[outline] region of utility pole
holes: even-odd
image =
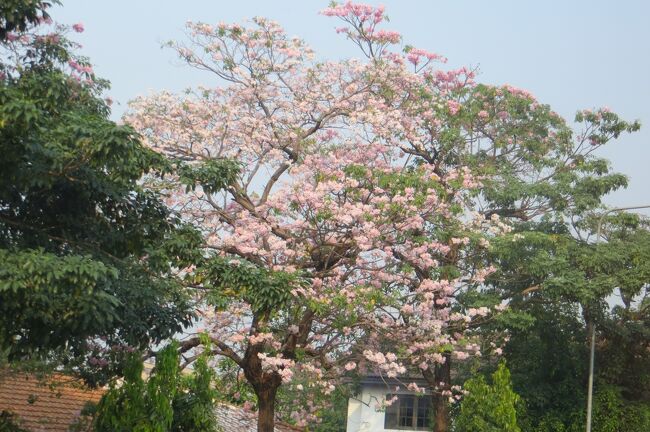
[[[592,415],[593,393],[594,362],[595,358],[595,324],[592,318],[588,324],[588,329],[590,332],[590,352],[589,371],[588,384],[587,409],[586,432],[591,432]],[[605,217],[610,213],[628,210],[643,209],[650,208],[650,205],[645,205],[641,206],[637,206],[608,209],[600,215],[597,225],[597,232],[595,244],[599,244],[601,237],[601,233],[602,223]]]

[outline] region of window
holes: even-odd
[[[385,415],[384,429],[422,430],[429,430],[432,422],[432,401],[431,396],[399,395],[387,394],[387,401],[397,395],[397,400],[386,408]]]

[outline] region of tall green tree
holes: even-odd
[[[510,301],[511,309],[517,313],[527,315],[533,325],[521,328],[510,327],[511,339],[504,352],[511,366],[515,388],[525,401],[527,412],[526,422],[532,430],[579,430],[584,427],[588,361],[588,322],[594,323],[597,329],[595,413],[599,410],[599,402],[615,400],[629,408],[619,413],[625,422],[644,417],[642,406],[648,406],[648,369],[650,363],[644,353],[648,348],[647,294],[650,277],[650,240],[647,221],[637,215],[623,214],[610,216],[605,221],[603,233],[606,241],[594,245],[595,218],[589,213],[571,223],[530,223],[520,225],[517,231],[495,243],[494,248],[500,270],[493,275],[493,282]],[[601,407],[599,424],[603,424],[607,409]],[[610,411],[612,421],[619,415]],[[595,431],[600,426],[594,423]]]
[[[78,366],[99,374],[109,371],[106,362],[110,356],[134,347],[141,348],[169,337],[191,323],[192,313],[189,297],[173,276],[173,270],[187,265],[194,233],[170,213],[154,193],[140,186],[141,176],[165,170],[166,161],[140,144],[137,134],[130,128],[111,121],[109,103],[101,96],[108,82],[96,78],[87,59],[75,55],[76,45],[67,38],[68,28],[48,23],[43,2],[16,1],[2,4],[0,21],[6,31],[0,35],[0,193],[0,347],[4,358],[11,361],[39,358]],[[97,359],[93,365],[86,362],[89,352]]]

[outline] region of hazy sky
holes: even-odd
[[[373,4],[384,4],[391,20],[385,27],[402,32],[405,43],[446,55],[451,67],[478,66],[480,70],[479,81],[494,84],[509,84],[529,90],[542,102],[549,104],[562,115],[572,120],[577,109],[607,106],[627,119],[640,119],[643,125],[641,132],[625,137],[611,144],[601,153],[612,162],[613,168],[631,177],[630,187],[607,198],[607,202],[615,206],[650,204],[650,1],[644,0],[419,0],[366,1]],[[308,42],[320,57],[334,58],[356,56],[356,52],[350,43],[334,32],[335,20],[316,14],[327,5],[329,0],[129,0],[63,0],[63,7],[51,12],[56,21],[67,23],[83,22],[87,31],[75,38],[84,45],[83,54],[90,57],[99,76],[109,79],[112,83],[111,95],[117,103],[114,114],[119,118],[127,101],[138,95],[163,89],[178,90],[197,85],[209,85],[215,81],[211,76],[182,65],[170,49],[161,49],[162,42],[183,37],[183,26],[187,20],[238,22],[253,16],[265,16],[280,22],[290,35],[300,37]]]

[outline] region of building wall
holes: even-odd
[[[347,432],[375,432],[379,431],[400,432],[404,432],[396,429],[384,429],[384,410],[376,408],[385,400],[385,395],[392,392],[386,385],[364,385],[360,394],[348,400]],[[396,393],[412,394],[410,392],[404,391]]]

